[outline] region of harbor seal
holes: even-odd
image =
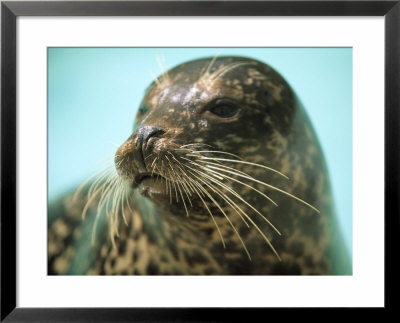
[[[177,66],[159,76],[147,89],[136,116],[132,133],[115,153],[113,166],[81,186],[75,193],[63,198],[49,207],[48,274],[155,275],[318,275],[351,274],[351,267],[335,214],[328,173],[323,154],[312,126],[297,96],[280,74],[268,65],[253,59],[242,57],[215,57],[195,60]]]

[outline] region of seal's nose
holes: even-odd
[[[133,174],[136,175],[148,172],[145,161],[145,156],[150,153],[152,148],[149,144],[150,138],[160,137],[166,132],[159,127],[155,126],[144,126],[137,129],[118,149],[115,156],[115,163],[117,171],[122,176],[128,177]]]
[[[159,137],[161,136],[166,132],[159,127],[155,126],[144,126],[139,128],[138,127],[137,133],[138,135],[136,145],[138,149],[142,149],[143,150],[147,144],[150,138],[155,137]]]

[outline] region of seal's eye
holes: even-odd
[[[228,118],[234,116],[238,111],[238,107],[234,104],[232,102],[222,101],[218,102],[218,101],[209,108],[210,112],[220,117],[224,118]]]
[[[147,106],[143,104],[143,105],[140,106],[138,110],[138,115],[143,116],[146,112],[147,114],[148,108]]]

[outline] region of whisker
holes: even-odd
[[[100,176],[90,185],[87,195],[89,197],[91,197],[94,191],[96,191],[98,187],[108,183],[110,180],[116,177],[116,174],[111,175],[111,171]],[[105,179],[105,183],[104,181]]]
[[[243,159],[237,155],[230,153],[221,151],[209,150],[211,151],[204,150],[200,150],[202,151],[193,151],[193,154],[208,153],[215,153],[229,155],[238,158],[239,160]],[[200,157],[196,155],[195,155],[187,154],[189,156]],[[200,156],[202,157],[207,157],[205,156]]]
[[[165,58],[163,55],[162,57],[158,54],[156,54],[156,60],[160,70],[162,80],[164,77],[167,80],[171,79],[170,78],[168,72],[168,70],[166,70],[164,64],[165,66]]]
[[[181,196],[187,216],[188,218],[189,216],[189,215],[184,198],[178,181],[176,181],[176,186],[177,186]],[[168,159],[169,165],[171,169],[175,175],[175,178],[177,178],[177,175],[172,166],[170,161],[167,156],[164,156]],[[177,201],[178,203],[178,200]]]
[[[151,76],[152,76],[153,80],[157,85],[158,86],[162,85],[161,84],[159,77],[153,72],[150,72]]]
[[[128,194],[128,190],[124,189],[124,193],[126,201],[128,208],[129,209],[132,214],[133,212],[133,211],[130,204],[130,200]]]
[[[177,204],[179,202],[178,200],[178,196],[175,182],[177,181],[173,180],[173,178],[172,174],[168,169],[169,176],[171,179],[170,178],[171,186],[173,187],[175,191],[176,200]]]
[[[212,173],[214,177],[216,177],[220,180],[224,180],[224,178],[226,178],[249,188],[254,191],[255,191],[267,199],[273,204],[278,207],[278,204],[267,195],[252,186],[245,183],[241,181],[229,176],[225,174],[221,174],[220,172],[216,172],[215,170],[210,169],[206,166],[200,165],[192,161],[190,161],[190,163],[202,169]],[[241,174],[239,173],[235,175],[239,176]],[[215,169],[219,169],[220,168],[215,167]],[[220,169],[222,170],[224,170],[225,169]],[[248,175],[245,173],[244,173],[244,174]],[[253,177],[248,177],[251,178]]]
[[[178,204],[178,195],[176,185],[177,187],[176,182],[177,184],[176,175],[175,178],[172,176],[170,177],[173,179],[172,183],[174,187],[176,195],[176,201]],[[172,171],[173,172],[169,174],[174,174],[174,169],[173,169],[171,164],[167,156],[165,156],[168,161],[170,167]]]
[[[123,186],[120,179],[119,178],[118,184],[114,190],[114,196],[118,197],[114,200],[116,201],[113,208],[113,212],[114,214],[118,214],[119,209],[121,212],[122,217],[125,224],[126,225],[128,225],[127,222],[124,211],[124,208],[122,196],[122,191],[124,187]]]
[[[235,211],[239,216],[248,228],[249,227],[248,223],[246,221],[242,216],[240,212],[244,212],[238,205],[223,192],[221,190],[214,186],[213,188],[219,196],[225,200],[227,204],[229,204]],[[196,178],[200,180],[201,180],[199,177],[194,174],[189,170],[188,171],[189,173]],[[237,210],[239,209],[240,211]]]
[[[251,257],[249,252],[246,246],[237,230],[225,212],[221,207],[219,203],[200,185],[199,184],[199,189],[203,190],[204,192],[215,205],[217,206],[224,216],[233,229],[240,241],[250,260],[251,260]],[[212,189],[213,189],[211,186],[204,182],[202,182],[206,185]]]
[[[265,222],[270,225],[272,229],[273,229],[280,235],[281,235],[280,231],[259,211],[253,206],[244,199],[243,198],[240,194],[236,192],[231,188],[207,174],[198,170],[196,170],[188,166],[189,168],[198,173],[206,177],[217,184],[218,185],[224,188],[230,192],[232,194],[239,199],[248,206],[259,215],[260,215]]]
[[[201,73],[201,75],[209,74],[210,71],[212,67],[218,56],[218,54],[216,54],[210,61],[208,65],[207,64],[204,66],[208,66],[207,67],[204,73]],[[203,68],[204,70],[204,67]]]
[[[98,194],[104,190],[104,187],[108,185],[109,184],[107,184],[110,179],[106,179],[108,180],[99,187],[97,188],[96,186],[96,190],[89,194],[88,192],[88,198],[82,212],[82,219],[85,219],[88,210],[93,201],[97,198]],[[90,190],[92,187],[91,185],[91,187]]]
[[[319,213],[321,212],[313,206],[301,199],[283,190],[271,185],[253,178],[251,177],[239,174],[236,173],[225,169],[219,169],[222,171],[237,175],[238,176],[243,177],[250,180],[265,186],[282,193],[300,202],[314,210]],[[205,166],[208,168],[216,168],[213,166]]]
[[[237,63],[233,63],[229,65],[223,67],[220,71],[218,70],[212,75],[211,84],[212,85],[217,79],[221,77],[228,72],[240,66],[252,64],[248,62],[239,62]]]
[[[156,165],[155,162],[157,161],[158,157],[156,157],[150,167],[151,169],[152,167],[152,171],[151,176],[153,176]]]
[[[151,157],[155,154],[154,153],[150,153],[149,155],[144,158],[145,161],[146,159]]]
[[[189,144],[186,144],[179,147],[182,148],[183,148],[191,146],[200,146],[198,145],[203,146],[207,146],[212,148],[212,146],[207,144],[199,143],[193,143]]]
[[[180,184],[178,181],[177,186],[182,185],[182,189],[183,189],[186,195],[191,206],[193,206],[193,205],[189,196],[190,195],[191,195],[190,191],[187,185],[187,181],[185,181],[185,177],[187,177],[183,169],[178,165],[176,166],[181,170],[183,177],[177,172],[176,174],[180,181]],[[174,159],[179,163],[181,163],[180,162],[176,160],[174,156],[171,154]],[[182,195],[182,198],[184,201],[183,197]]]
[[[259,164],[254,163],[241,160],[235,160],[220,158],[210,157],[200,156],[202,157],[194,156],[197,157],[200,159],[209,160],[225,161],[235,163],[245,164],[263,168],[269,170],[278,174],[287,179],[289,179],[287,176],[280,172],[270,167]]]
[[[202,160],[195,160],[198,162],[204,163],[209,165],[213,165],[219,167],[226,168],[244,175],[246,175],[250,177],[253,177],[248,174],[242,171],[236,169],[232,167],[230,167],[220,163],[215,163]]]
[[[113,165],[108,167],[107,168],[100,171],[91,176],[82,183],[77,189],[74,193],[73,198],[74,202],[77,199],[83,189],[91,180],[104,173],[106,176],[110,170],[111,169],[114,167]]]
[[[94,245],[95,241],[95,235],[96,233],[98,220],[100,216],[102,208],[103,208],[104,204],[108,204],[109,200],[110,194],[114,189],[115,185],[118,181],[118,177],[114,177],[106,180],[108,181],[102,186],[99,189],[92,197],[92,198],[96,198],[97,197],[97,193],[101,190],[101,195],[98,204],[97,211],[94,224],[92,229],[91,244]],[[87,209],[88,204],[86,204],[84,209],[82,213],[84,217],[86,215]],[[108,209],[106,205],[105,211],[106,209],[106,213],[108,216]]]
[[[281,259],[278,253],[270,241],[265,235],[255,222],[252,220],[250,216],[248,216],[244,211],[244,214],[248,220],[252,223],[255,228],[261,235],[270,247],[279,260],[281,261]],[[276,229],[271,223],[271,225],[276,231]]]
[[[220,236],[223,247],[226,248],[225,242],[219,227],[212,213],[205,202],[201,195],[198,192],[196,188],[196,192],[199,197],[210,215],[215,225]],[[193,181],[194,185],[199,185],[198,183],[194,182]]]

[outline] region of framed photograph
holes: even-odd
[[[169,321],[173,320],[234,321],[238,307],[245,313],[275,308],[391,308],[395,305],[389,291],[398,285],[394,260],[398,238],[398,194],[399,22],[400,4],[396,1],[246,1],[206,1],[40,2],[2,1],[1,206],[1,319],[5,321]]]

